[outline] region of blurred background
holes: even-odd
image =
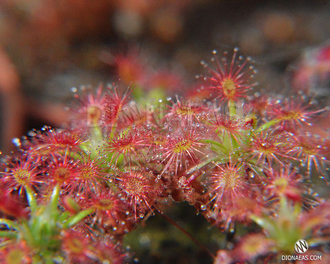
[[[286,94],[293,90],[311,90],[325,105],[330,91],[330,2],[318,0],[264,1],[250,0],[80,0],[0,0],[0,7],[0,150],[6,154],[15,147],[11,139],[25,135],[33,128],[39,129],[44,125],[60,127],[67,122],[68,112],[65,108],[73,97],[72,92],[84,87],[96,87],[101,83],[120,82],[124,88],[131,84],[147,88],[158,86],[162,86],[166,94],[193,94],[195,76],[205,72],[200,64],[201,60],[209,61],[212,55],[212,50],[217,49],[220,53],[226,50],[232,51],[234,47],[240,47],[240,54],[251,57],[259,73],[256,78],[260,84],[258,89],[268,92],[281,92]],[[153,260],[157,263],[176,263],[171,260],[161,262],[155,254]],[[149,239],[142,237],[139,246],[150,243]],[[152,263],[151,258],[141,263]],[[219,246],[216,238],[213,246]],[[195,263],[192,259],[188,259],[189,263]],[[170,243],[166,248],[173,248]],[[182,259],[178,263],[185,263]]]
[[[68,116],[64,108],[72,94],[70,88],[84,86],[97,86],[101,83],[118,82],[119,77],[123,86],[135,83],[136,79],[147,73],[145,79],[152,76],[153,82],[162,83],[170,94],[190,90],[196,74],[204,73],[199,61],[210,59],[212,50],[216,49],[220,52],[239,47],[242,55],[251,56],[259,73],[257,77],[261,89],[270,91],[288,89],[295,85],[301,88],[309,85],[316,89],[318,94],[324,95],[328,93],[329,62],[330,52],[328,48],[330,35],[330,1],[312,0],[271,1],[243,0],[116,0],[0,0],[0,40],[1,150],[6,153],[13,148],[12,138],[24,135],[32,128],[38,128],[42,125],[61,126]],[[292,86],[292,74],[299,77]],[[141,85],[149,86],[148,85],[144,80]]]

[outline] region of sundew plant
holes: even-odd
[[[326,197],[322,197],[313,191],[315,179],[325,185],[329,184],[327,176],[330,140],[329,135],[317,123],[320,118],[329,115],[327,107],[320,109],[313,99],[300,93],[284,98],[280,95],[270,95],[253,92],[255,70],[249,58],[240,57],[236,48],[232,55],[218,55],[215,50],[210,63],[201,62],[205,69],[204,75],[197,78],[199,92],[190,91],[185,94],[171,98],[166,97],[166,87],[181,90],[180,83],[174,75],[158,72],[152,75],[143,67],[136,67],[137,58],[117,57],[118,70],[123,80],[134,76],[133,84],[122,90],[123,84],[100,85],[96,90],[75,90],[75,105],[70,107],[72,118],[69,126],[64,129],[45,127],[40,131],[33,131],[19,143],[17,151],[2,158],[0,181],[1,211],[0,228],[0,262],[9,264],[24,263],[94,263],[110,264],[130,262],[132,253],[127,253],[123,243],[124,237],[142,223],[148,227],[146,219],[158,214],[165,216],[167,209],[185,201],[207,220],[210,225],[225,233],[234,231],[236,224],[246,228],[247,232],[239,235],[231,247],[219,247],[216,252],[208,249],[172,220],[168,220],[209,254],[214,263],[278,263],[284,256],[297,255],[295,244],[299,239],[308,242],[309,249],[304,256],[316,256],[326,262],[329,258],[327,245],[330,241],[330,204]]]

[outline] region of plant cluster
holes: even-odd
[[[116,85],[100,86],[96,92],[88,91],[75,95],[77,104],[72,110],[72,121],[67,129],[53,129],[45,126],[41,131],[31,131],[29,137],[19,142],[19,151],[4,157],[0,179],[1,185],[0,253],[0,263],[122,263],[127,261],[127,255],[122,247],[123,238],[145,219],[157,213],[164,214],[168,206],[175,206],[176,202],[186,201],[215,226],[224,232],[233,230],[236,224],[247,226],[259,226],[258,232],[248,233],[241,237],[233,248],[221,248],[214,256],[214,263],[257,262],[277,262],[282,254],[294,254],[295,241],[305,239],[312,249],[309,253],[320,254],[324,259],[328,258],[325,246],[329,241],[330,203],[312,191],[314,175],[324,179],[327,175],[330,138],[314,129],[318,117],[327,113],[327,109],[318,109],[316,104],[301,95],[288,98],[249,93],[256,84],[253,80],[255,72],[249,58],[238,57],[236,48],[231,58],[226,54],[220,60],[215,50],[211,65],[202,62],[207,71],[206,76],[199,76],[203,81],[200,98],[188,99],[183,97],[165,98],[151,105],[144,99],[152,96],[157,97],[151,88],[145,91],[138,85],[121,92]]]

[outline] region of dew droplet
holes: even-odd
[[[19,138],[14,138],[13,140],[12,138],[12,142],[16,147],[20,147],[21,146],[21,142]]]

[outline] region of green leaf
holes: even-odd
[[[0,231],[0,237],[4,237],[12,239],[16,239],[18,235],[17,232],[13,231]]]
[[[84,218],[95,211],[95,209],[94,208],[90,208],[85,210],[84,210],[73,216],[68,219],[67,222],[65,222],[63,226],[65,229],[68,228],[69,228],[81,221]]]

